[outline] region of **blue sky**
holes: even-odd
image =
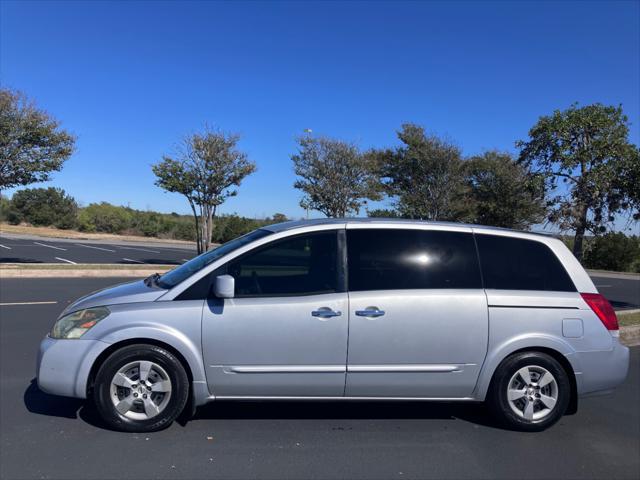
[[[293,217],[302,216],[290,156],[295,150],[295,137],[309,127],[316,133],[353,141],[363,148],[397,145],[396,131],[403,122],[414,122],[458,142],[466,156],[494,148],[515,151],[514,142],[524,138],[538,117],[575,102],[622,104],[632,123],[631,140],[640,144],[640,1],[498,2],[245,2],[36,2],[3,0],[0,5],[0,80],[3,86],[22,90],[78,137],[77,151],[49,184],[63,188],[84,204],[103,200],[136,208],[189,213],[186,200],[156,188],[150,166],[172,150],[181,138],[207,124],[243,136],[239,146],[257,163],[258,172],[245,181],[238,196],[223,206],[222,212],[262,217],[279,211]]]

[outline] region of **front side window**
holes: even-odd
[[[162,288],[170,289],[177,285],[220,258],[248,244],[271,234],[269,230],[258,229],[230,241],[200,255],[173,269],[161,276],[158,280],[158,285]]]
[[[296,236],[271,243],[230,262],[226,267],[226,273],[233,276],[235,280],[235,296],[240,297],[309,295],[336,292],[338,283],[338,263],[336,231],[329,231]]]
[[[564,268],[556,256],[549,247],[542,243],[537,241],[493,235],[477,234],[476,236],[485,288],[490,289],[523,290],[552,291],[576,291],[575,286]]]
[[[354,229],[347,232],[348,258],[348,274],[349,290],[355,291],[405,289],[457,289],[482,288],[479,267],[472,233],[438,231],[389,229]]]

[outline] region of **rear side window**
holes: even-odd
[[[348,274],[349,290],[354,291],[408,289],[455,289],[482,288],[479,268],[476,251],[472,234],[456,232],[390,229],[355,229],[347,231],[348,259]]]
[[[476,239],[478,246],[485,288],[492,289],[520,290],[555,291],[576,291],[574,284],[559,260],[549,247],[538,241],[491,235],[476,234]]]
[[[226,272],[235,278],[236,297],[306,295],[337,292],[337,283],[338,263],[336,231],[300,235],[274,242],[250,252],[236,260],[232,260],[226,267]]]

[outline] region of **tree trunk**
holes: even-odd
[[[213,212],[211,207],[209,206],[207,210],[207,216],[206,227],[205,238],[206,248],[207,252],[209,250],[211,246],[212,228],[212,222]]]
[[[582,260],[584,235],[586,231],[587,215],[587,210],[586,206],[581,206],[579,215],[577,219],[574,239],[573,252],[574,256],[580,261]]]
[[[195,223],[196,239],[197,255],[203,253],[202,247],[200,227],[199,220],[195,205],[193,201],[189,199],[189,203],[191,207],[193,214]]]
[[[207,233],[207,226],[208,214],[209,206],[201,206],[200,224],[201,232],[200,231],[203,252],[206,252],[208,248],[206,231]]]
[[[203,247],[203,251],[208,251],[211,246],[212,233],[213,219],[216,210],[215,206],[207,205],[202,207],[201,214],[201,236]]]

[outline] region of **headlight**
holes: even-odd
[[[75,339],[80,337],[101,320],[107,317],[110,312],[106,307],[96,307],[74,312],[63,317],[56,321],[50,333],[50,337],[56,339]]]

